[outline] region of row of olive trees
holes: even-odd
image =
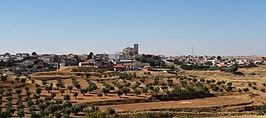
[[[20,82],[24,84],[25,84],[26,80],[26,78],[23,78],[17,77],[16,77],[14,82],[14,80],[10,80],[10,83],[13,84],[16,82],[19,83]],[[1,81],[6,82],[8,80],[8,76],[6,74],[5,76],[3,75],[0,76]]]

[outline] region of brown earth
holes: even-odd
[[[122,105],[109,105],[101,106],[100,108],[103,110],[108,109],[106,108],[110,107],[114,109],[118,112],[132,112],[149,110],[164,109],[175,109],[182,108],[180,109],[199,108],[217,107],[234,106],[244,104],[252,104],[252,101],[248,95],[244,94],[243,95],[233,96],[223,96],[207,98],[199,99],[186,100],[170,101],[151,102],[145,103],[124,104]]]
[[[100,78],[96,77],[90,77],[91,80],[96,83],[99,89],[91,93],[87,93],[84,97],[75,87],[71,93],[66,89],[64,94],[70,94],[72,103],[90,103],[101,102],[107,105],[100,106],[101,109],[104,110],[109,107],[113,108],[119,113],[123,114],[127,114],[149,112],[170,112],[177,115],[189,115],[199,117],[209,116],[212,117],[224,116],[225,115],[234,116],[253,117],[257,112],[246,110],[250,107],[260,105],[264,102],[266,102],[266,93],[259,90],[254,90],[250,87],[248,87],[247,83],[252,82],[256,82],[259,89],[266,87],[261,86],[262,83],[266,83],[266,66],[260,66],[256,68],[240,69],[238,70],[246,75],[244,76],[238,76],[228,73],[217,71],[182,71],[177,75],[182,76],[196,76],[198,80],[202,78],[206,80],[210,80],[213,79],[217,81],[223,80],[226,82],[233,82],[234,92],[230,93],[229,94],[225,92],[217,97],[208,98],[202,99],[180,100],[176,101],[169,101],[147,102],[126,104],[120,101],[127,100],[134,100],[138,101],[140,99],[144,100],[149,98],[151,96],[142,94],[138,98],[133,92],[126,96],[124,94],[120,99],[115,93],[115,91],[111,91],[111,93],[101,98],[97,98],[97,91],[100,91],[103,86],[100,82],[95,80],[101,80],[106,82],[112,85],[112,81],[117,80],[117,79],[121,82],[123,81],[117,77]],[[71,72],[73,67],[66,67],[57,71],[51,72],[36,73],[31,75],[32,79],[36,79],[36,82],[40,84],[42,79],[46,79],[48,83],[56,83],[56,78],[63,78],[62,80],[65,84],[65,86],[72,85],[70,77],[76,77],[82,88],[88,86],[87,82],[81,77],[76,76],[75,74]],[[182,85],[175,79],[175,75],[162,72],[151,72],[151,75],[146,75],[142,74],[147,71],[127,71],[130,73],[136,72],[138,77],[144,76],[148,76],[148,79],[140,86],[142,87],[149,83],[153,82],[153,78],[156,76],[163,78],[159,83],[166,82],[167,78],[173,79],[175,84]],[[238,93],[237,90],[239,88],[245,88],[246,86],[250,90],[249,94],[245,93]],[[61,99],[62,97],[57,89],[52,91],[58,93],[55,99]],[[79,92],[78,100],[73,97],[73,91]],[[135,78],[127,81],[133,83],[139,81],[139,78]],[[46,96],[51,95],[43,89],[42,96]],[[33,92],[35,92],[35,87],[33,86],[29,89]]]

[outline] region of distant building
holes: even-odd
[[[124,55],[128,55],[133,56],[135,52],[134,50],[135,49],[131,47],[127,47],[123,49],[123,53]]]
[[[138,53],[139,50],[138,47],[139,49],[138,44],[134,44],[134,45],[133,49],[132,47],[127,47],[123,49],[123,54],[126,55],[135,56],[133,55],[138,55],[139,51]]]
[[[110,60],[116,60],[114,61],[121,60],[125,59],[124,53],[122,52],[117,52],[114,54],[109,54],[108,56]]]
[[[59,68],[62,68],[66,66],[64,62],[60,63],[59,64]]]
[[[119,54],[108,54],[109,59],[112,60],[117,60],[119,56]]]
[[[146,66],[150,66],[150,64],[148,63],[141,63],[136,61],[126,60],[122,60],[118,62],[117,63],[114,67],[114,71],[123,70],[137,70],[141,69]]]
[[[97,63],[95,59],[91,59],[89,60],[85,60],[85,62],[79,62],[79,66],[93,66],[97,64],[95,63]]]
[[[96,54],[95,57],[96,60],[108,61],[109,59],[108,55],[109,56],[108,54]]]
[[[30,59],[28,59],[22,62],[22,64],[26,66],[34,65],[34,60]]]
[[[59,63],[60,68],[62,68],[66,66],[78,66],[78,61],[77,60],[69,59],[64,59],[64,61],[63,59],[61,63]]]
[[[138,44],[134,44],[134,55],[138,55],[139,54],[138,49],[139,51],[138,47]]]
[[[16,53],[16,56],[17,60],[22,60],[29,57],[30,55],[27,53]]]

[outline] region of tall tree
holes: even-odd
[[[93,52],[90,52],[88,56],[87,55],[87,59],[92,59],[94,56]]]

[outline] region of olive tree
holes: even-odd
[[[120,89],[116,91],[116,93],[119,97],[120,99],[122,94],[123,94],[122,89],[121,91]]]
[[[68,86],[67,88],[70,92],[70,94],[73,88],[73,86]]]
[[[74,95],[75,99],[77,99],[78,93],[79,92],[74,92],[73,97]]]
[[[25,114],[23,109],[19,109],[17,113],[17,115],[21,118],[22,118],[26,115]]]

